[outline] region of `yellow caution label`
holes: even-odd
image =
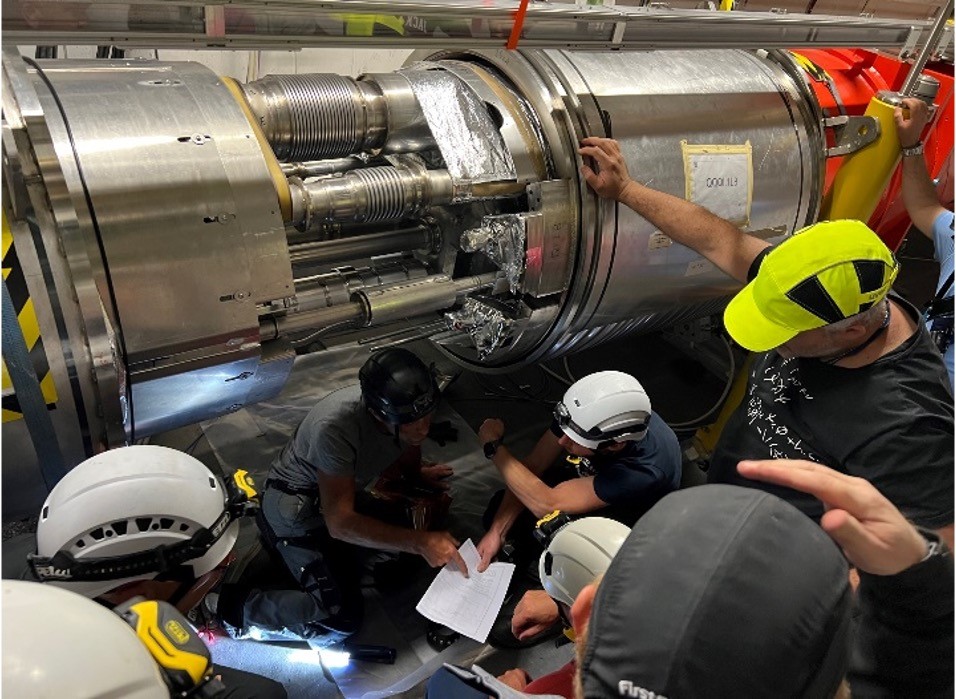
[[[51,410],[56,408],[57,395],[44,347],[34,306],[27,287],[24,273],[17,256],[11,230],[4,211],[2,218],[2,274],[8,289],[18,322],[47,406]],[[4,423],[24,418],[4,359],[2,363],[2,420]]]

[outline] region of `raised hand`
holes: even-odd
[[[900,143],[904,147],[913,147],[920,141],[921,134],[929,119],[929,109],[924,101],[914,98],[903,98],[901,107],[897,107],[894,112],[894,118]],[[908,110],[908,115],[904,113],[904,109]]]
[[[928,551],[926,541],[910,522],[869,482],[864,479],[843,474],[814,462],[795,460],[768,460],[764,461],[741,461],[738,465],[738,472],[745,477],[791,488],[815,496],[823,502],[827,510],[821,519],[821,527],[843,550],[848,560],[863,572],[878,575],[894,575],[920,562]]]
[[[581,167],[581,171],[588,184],[599,196],[610,199],[619,200],[627,187],[632,181],[629,175],[626,163],[617,141],[612,139],[593,137],[582,139],[579,152],[582,156],[593,159],[591,165],[586,163]]]
[[[477,433],[479,441],[483,444],[492,441],[498,440],[502,438],[504,434],[504,424],[502,420],[491,418],[483,421]]]

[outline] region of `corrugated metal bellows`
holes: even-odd
[[[304,75],[271,75],[248,84],[244,88],[252,110],[259,119],[265,134],[280,161],[306,161],[342,157],[381,146],[385,136],[386,107],[374,84],[332,74],[308,74]]]

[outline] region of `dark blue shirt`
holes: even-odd
[[[667,494],[678,489],[681,477],[681,452],[676,435],[655,412],[651,417],[646,435],[643,440],[626,442],[623,449],[609,453],[597,452],[589,457],[568,457],[568,462],[574,466],[579,477],[593,476],[594,493],[610,506],[608,512],[594,513],[612,517],[631,527],[647,511]],[[560,438],[564,433],[555,421],[550,430]]]

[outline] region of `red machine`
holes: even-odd
[[[794,53],[806,59],[803,63],[811,85],[826,116],[848,115],[855,116],[864,114],[872,97],[882,90],[898,91],[910,69],[910,65],[896,57],[863,49],[804,49]],[[923,72],[939,81],[939,90],[935,100],[936,114],[924,137],[927,166],[932,177],[937,178],[941,202],[950,207],[953,203],[953,156],[954,134],[953,111],[953,65],[935,63],[928,66]],[[898,167],[869,222],[870,227],[877,231],[892,250],[899,247],[910,225],[901,197],[901,177]],[[826,190],[830,187],[844,158],[832,158],[827,161]]]

